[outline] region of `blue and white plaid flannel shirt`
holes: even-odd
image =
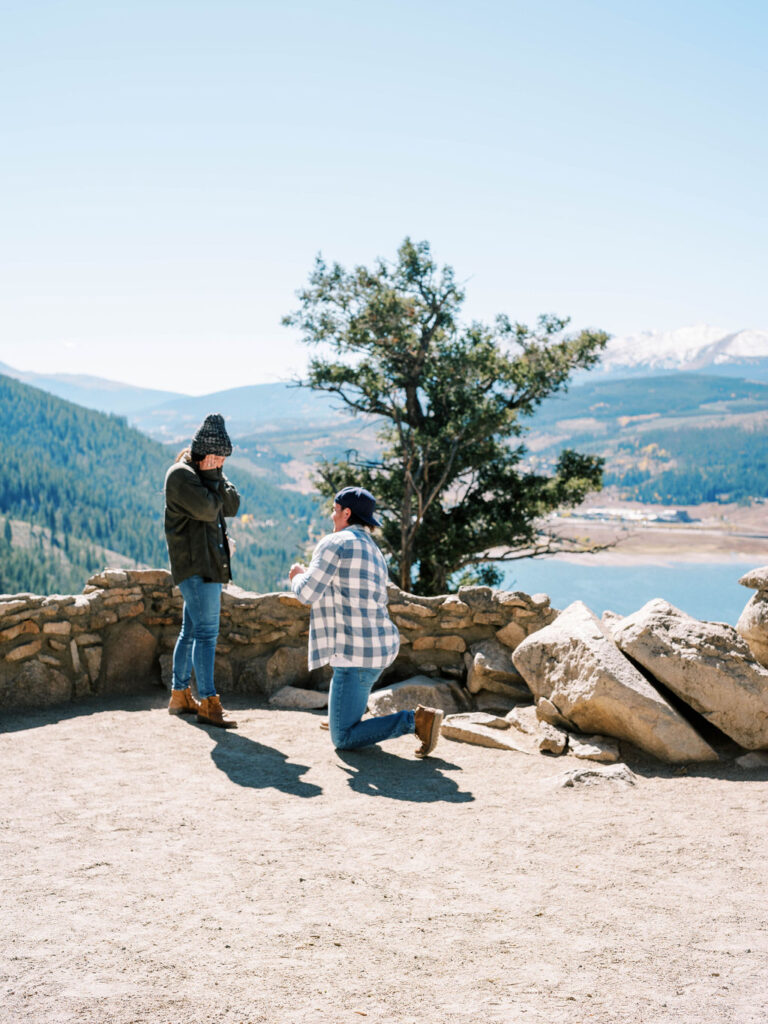
[[[393,662],[399,650],[399,632],[389,617],[387,607],[387,567],[381,552],[367,530],[356,525],[321,538],[306,571],[293,577],[290,587],[300,601],[311,606],[308,663],[310,670],[325,664],[335,655],[340,655],[355,667],[384,668]]]

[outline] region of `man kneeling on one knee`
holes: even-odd
[[[310,670],[329,663],[333,669],[329,698],[329,728],[335,748],[349,750],[371,745],[392,737],[414,733],[421,742],[415,756],[424,758],[434,750],[439,738],[443,712],[437,709],[420,707],[362,721],[372,687],[381,674],[396,658],[399,648],[399,632],[389,617],[387,606],[387,567],[382,554],[370,533],[380,524],[374,516],[376,504],[374,496],[362,487],[348,486],[336,493],[332,514],[333,532],[320,539],[308,567],[295,562],[289,574],[292,591],[300,601],[311,606],[308,663]]]

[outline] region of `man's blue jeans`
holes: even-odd
[[[190,685],[192,666],[194,666],[198,696],[201,700],[215,695],[214,671],[215,651],[219,628],[222,583],[204,582],[199,574],[182,581],[178,586],[184,599],[182,627],[174,649],[172,689],[182,690]]]
[[[335,666],[333,672],[329,697],[329,728],[332,741],[336,749],[349,750],[374,744],[386,739],[415,732],[414,710],[406,710],[379,717],[374,717],[361,721],[366,709],[369,695],[374,684],[381,674],[381,669]]]

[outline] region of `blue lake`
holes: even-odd
[[[638,609],[652,598],[662,598],[696,618],[735,624],[748,600],[754,592],[738,584],[739,577],[756,566],[757,562],[683,562],[659,564],[605,565],[586,560],[527,559],[516,562],[498,565],[504,576],[503,588],[530,593],[548,593],[553,606],[561,610],[575,600],[581,600],[599,616],[607,609],[626,615]]]

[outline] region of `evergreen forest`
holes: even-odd
[[[745,429],[733,426],[728,429],[713,427],[679,427],[652,431],[639,440],[619,442],[619,452],[635,457],[636,465],[631,469],[608,470],[604,476],[605,484],[616,484],[627,498],[652,503],[675,504],[700,504],[706,502],[743,502],[758,498],[768,498],[768,428]]]
[[[604,485],[617,487],[621,498],[652,503],[688,505],[709,502],[747,502],[768,497],[768,385],[755,381],[690,373],[676,373],[649,377],[589,382],[572,388],[566,395],[546,400],[536,414],[528,440],[532,464],[544,468],[555,459],[564,444],[605,457]]]
[[[91,411],[5,376],[0,376],[0,588],[3,592],[78,592],[90,574],[108,564],[128,564],[155,567],[168,566],[163,527],[163,476],[177,453],[128,426],[124,418]],[[283,587],[290,562],[304,552],[317,511],[314,498],[278,488],[236,467],[229,472],[242,496],[241,509],[230,530],[238,542],[233,561],[234,582],[247,589],[262,591]]]

